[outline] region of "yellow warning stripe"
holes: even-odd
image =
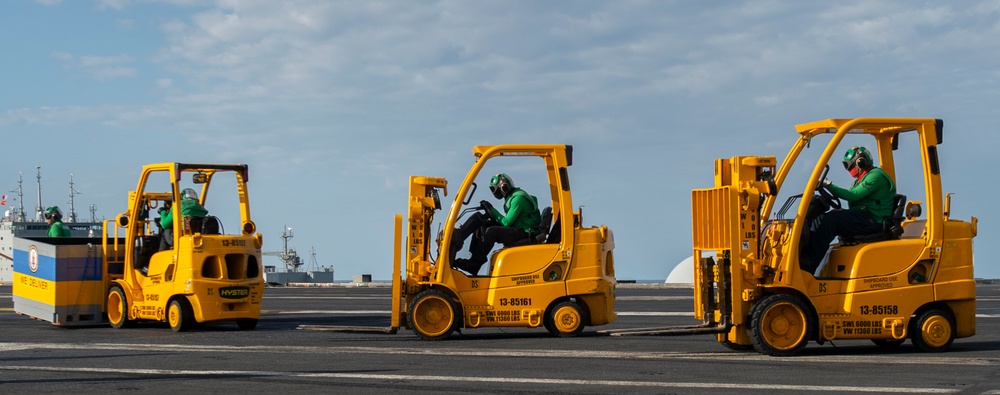
[[[85,304],[100,304],[104,303],[103,281],[63,281],[55,282],[15,272],[14,277],[13,295],[49,305],[58,306]]]

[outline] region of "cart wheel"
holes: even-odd
[[[238,319],[237,322],[238,327],[242,330],[254,330],[257,325],[259,319]]]
[[[167,320],[170,325],[172,330],[176,332],[180,332],[185,331],[190,328],[194,320],[191,310],[185,298],[179,298],[172,301],[171,302],[168,309]]]
[[[111,287],[108,297],[107,304],[107,315],[112,327],[117,329],[129,326],[131,321],[128,318],[128,307],[129,309],[127,298],[122,288],[118,285]]]
[[[894,351],[898,349],[903,343],[905,339],[904,340],[884,339],[872,339],[873,343],[882,349],[886,351]]]
[[[912,341],[921,351],[928,352],[941,352],[947,350],[955,339],[954,320],[951,314],[946,311],[938,309],[930,309],[919,315],[911,331]]]
[[[583,330],[585,326],[581,307],[577,303],[570,301],[564,301],[553,307],[545,317],[546,321],[545,327],[554,335],[560,337],[574,337],[579,335]]]
[[[750,339],[754,346],[759,352],[774,356],[786,356],[795,354],[808,343],[809,325],[808,310],[800,299],[796,296],[784,294],[775,294],[764,298],[754,305],[750,312],[751,319],[749,331]]]
[[[456,307],[450,296],[441,291],[434,289],[429,289],[418,294],[410,304],[408,318],[410,326],[418,337],[425,340],[443,340],[449,338],[457,325],[458,317]]]

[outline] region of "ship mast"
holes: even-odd
[[[15,216],[16,221],[25,222],[25,217],[23,205],[23,173],[19,171],[18,187],[16,191],[17,192],[19,208]]]
[[[41,200],[41,183],[40,166],[36,166],[37,174],[36,179],[37,177],[37,185],[38,197],[36,209],[36,221],[43,221],[43,210]]]
[[[288,240],[293,238],[292,228],[286,226],[284,228],[281,238],[283,241],[283,251],[279,252],[263,252],[262,255],[267,256],[278,256],[281,261],[286,265],[286,272],[297,272],[299,266],[303,265],[301,258],[297,254],[296,249],[288,249]]]
[[[77,215],[75,211],[75,205],[74,200],[75,194],[82,193],[75,190],[73,186],[74,184],[73,179],[73,175],[71,172],[70,176],[70,180],[69,184],[70,188],[70,196],[69,194],[70,199],[69,204],[70,204],[68,216],[68,222],[72,223],[77,221]]]

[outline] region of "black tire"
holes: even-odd
[[[743,345],[735,343],[728,341],[720,341],[719,343],[724,347],[732,351],[745,352],[754,350],[754,345],[750,344],[751,345]]]
[[[548,317],[544,317],[542,321],[543,323],[543,327],[551,334],[556,335],[556,331],[553,325]]]
[[[788,356],[797,354],[808,342],[811,326],[810,311],[800,298],[793,295],[783,294],[774,294],[766,297],[757,302],[752,308],[750,314],[751,319],[748,333],[751,341],[758,352],[774,356]]]
[[[167,321],[170,325],[172,330],[176,332],[182,332],[188,330],[194,323],[194,319],[191,308],[188,303],[187,300],[182,297],[171,301],[168,307],[167,317]]]
[[[251,330],[255,329],[258,323],[258,319],[238,319],[237,322],[239,329],[244,330]]]
[[[923,352],[943,352],[949,348],[955,338],[955,321],[951,313],[947,311],[935,308],[922,312],[912,324],[910,332],[911,339],[914,345]]]
[[[108,319],[113,328],[118,329],[130,326],[131,322],[128,317],[129,304],[126,294],[120,286],[116,285],[111,287],[108,296],[106,309]]]
[[[872,339],[873,343],[882,349],[886,351],[894,351],[898,350],[900,346],[904,343],[905,339],[904,340],[884,339]]]
[[[441,291],[434,289],[429,289],[420,293],[414,298],[409,307],[407,317],[409,326],[417,336],[424,340],[444,340],[450,337],[458,325],[459,319],[458,310],[451,296]]]
[[[549,310],[544,319],[544,326],[549,332],[558,337],[574,337],[579,335],[583,331],[586,321],[583,310],[579,304],[571,301],[565,301],[557,304]]]

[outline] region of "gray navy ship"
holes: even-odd
[[[2,203],[3,217],[0,217],[0,285],[9,285],[13,280],[13,246],[15,237],[21,237],[42,238],[47,237],[49,226],[43,219],[43,210],[41,194],[41,182],[40,167],[38,167],[38,202],[34,216],[30,218],[25,215],[23,204],[22,178],[19,176],[17,188],[11,192],[17,194],[11,202],[12,204],[16,199],[16,208],[14,205],[8,206],[8,202],[5,197]],[[103,223],[95,218],[96,209],[91,205],[91,221],[87,222],[78,221],[74,205],[75,194],[79,193],[73,189],[73,177],[71,173],[70,178],[70,193],[69,210],[63,222],[70,231],[70,237],[77,238],[93,238],[102,236]]]

